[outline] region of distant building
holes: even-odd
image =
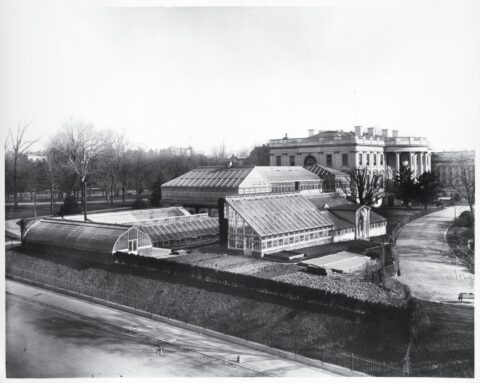
[[[229,249],[241,250],[244,254],[262,256],[267,254],[313,246],[356,239],[367,239],[373,236],[378,236],[386,234],[386,220],[365,206],[346,204],[327,209],[318,207],[300,192],[292,193],[236,196],[226,197],[224,218],[220,219],[221,225],[225,225],[228,229],[224,230],[220,227],[220,232],[227,236],[226,241]]]
[[[176,147],[172,146],[170,147],[165,149],[161,149],[159,153],[164,154],[172,156],[177,156],[181,155],[190,156],[193,154],[193,149],[191,146],[187,147]]]
[[[432,153],[432,171],[437,173],[439,181],[442,186],[447,193],[454,193],[455,191],[454,187],[458,186],[461,174],[462,168],[464,169],[468,178],[469,179],[473,180],[475,175],[475,151],[444,151],[442,152],[436,152]]]
[[[30,152],[26,153],[28,160],[36,162],[46,160],[46,153],[42,151],[39,151],[35,152]]]
[[[190,171],[168,182],[161,185],[162,199],[163,206],[171,206],[180,205],[193,212],[206,212],[214,216],[218,215],[218,205],[219,199],[234,195],[255,194],[300,191],[307,193],[311,191],[318,191],[322,189],[323,182],[318,176],[299,166],[290,167],[250,166],[224,166],[222,167],[201,167]]]
[[[319,131],[315,134],[313,130],[309,130],[308,137],[300,138],[290,138],[274,139],[270,140],[270,166],[304,166],[308,167],[316,164],[326,167],[344,171],[359,168],[368,168],[383,175],[387,178],[391,178],[394,171],[398,170],[401,163],[407,163],[417,176],[431,169],[431,154],[430,145],[427,139],[422,137],[400,137],[397,130],[393,130],[391,136],[388,129],[379,129],[375,127],[364,128],[356,125],[355,131]]]

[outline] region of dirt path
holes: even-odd
[[[446,233],[454,218],[455,213],[454,206],[415,220],[405,226],[400,233],[397,240],[397,246],[399,255],[401,275],[398,279],[410,286],[413,296],[419,299],[434,302],[457,303],[459,292],[474,293],[474,275],[465,267],[459,261],[449,246],[446,240]],[[457,207],[456,216],[462,211],[463,207]]]

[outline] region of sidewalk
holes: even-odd
[[[241,355],[241,366],[270,376],[353,376],[364,375],[350,370],[335,366],[336,373],[325,369],[318,368],[239,345],[203,334],[125,312],[73,298],[13,281],[6,280],[6,292],[43,304],[56,307],[66,311],[80,315],[121,328],[127,331],[131,331],[173,344],[231,363],[236,363],[237,356]]]

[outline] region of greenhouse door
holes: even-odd
[[[245,237],[244,240],[244,255],[251,255],[252,253],[252,248],[253,242],[251,237]]]
[[[137,239],[133,239],[135,240],[129,240],[128,243],[128,252],[136,254],[137,252]]]

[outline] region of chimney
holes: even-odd
[[[398,137],[398,130],[392,130],[392,137]]]
[[[358,136],[362,136],[363,134],[363,127],[361,126],[355,126],[355,135]]]
[[[375,134],[375,128],[373,127],[369,127],[368,130],[368,135],[369,137],[373,137]]]
[[[388,137],[388,129],[382,129],[382,136],[384,137]]]
[[[308,129],[308,137],[310,137],[314,135],[314,129]]]

